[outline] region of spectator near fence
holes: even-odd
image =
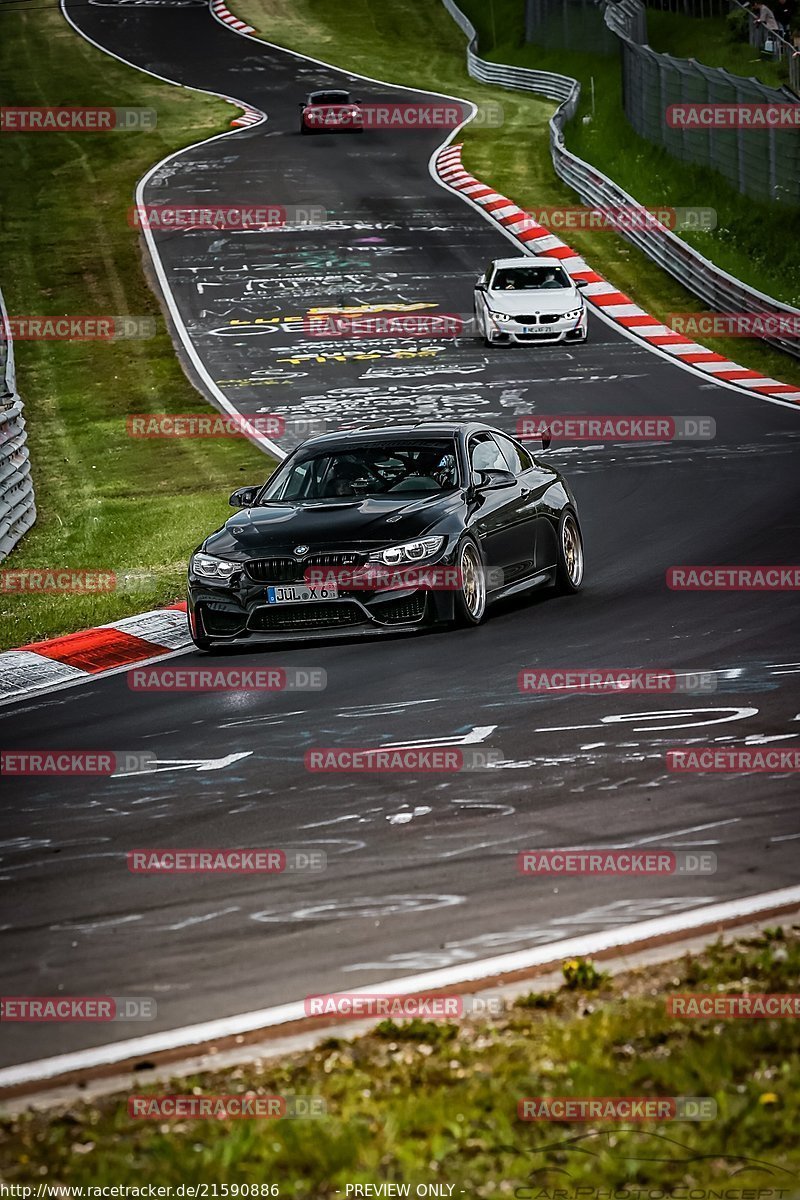
[[[766,4],[760,3],[753,4],[753,13],[756,21],[764,26],[766,30],[772,33],[779,32],[779,25],[774,13]]]

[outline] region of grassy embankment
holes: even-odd
[[[6,568],[65,567],[135,574],[129,589],[91,596],[0,593],[0,649],[115,619],[183,597],[186,558],[202,536],[228,515],[227,496],[234,486],[267,476],[270,462],[245,439],[135,440],[126,435],[128,413],[212,411],[182,372],[156,298],[145,280],[138,234],[127,221],[137,179],[167,152],[227,129],[237,110],[222,101],[167,85],[113,60],[79,37],[55,8],[14,6],[0,14],[0,73],[4,81],[3,105],[137,106],[157,109],[158,125],[153,132],[5,133],[0,136],[2,215],[0,222],[0,282],[10,315],[128,315],[156,318],[156,337],[113,341],[17,341],[16,348],[18,386],[24,402],[39,520],[5,564]]]
[[[48,1112],[0,1120],[0,1180],[21,1184],[180,1184],[275,1185],[279,1197],[332,1200],[352,1184],[410,1183],[453,1184],[452,1196],[486,1197],[552,1197],[554,1187],[596,1198],[604,1187],[671,1191],[714,1188],[731,1197],[795,1197],[800,1191],[800,1091],[800,1022],[787,1019],[690,1019],[666,1015],[669,993],[793,993],[800,991],[800,927],[766,930],[758,939],[710,946],[702,954],[615,977],[585,978],[582,986],[526,996],[496,1017],[458,1022],[385,1022],[354,1042],[330,1038],[316,1048],[275,1063],[256,1063],[156,1086],[137,1085],[134,1093],[210,1095],[244,1093],[322,1098],[328,1110],[323,1118],[298,1120],[131,1120],[125,1096],[117,1095]],[[517,1118],[518,1099],[536,1097],[704,1096],[717,1102],[716,1120],[642,1123],[523,1122]]]

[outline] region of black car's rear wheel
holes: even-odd
[[[470,538],[465,538],[460,545],[456,560],[459,586],[455,596],[455,619],[459,626],[474,626],[480,624],[485,614],[486,606],[486,580],[485,571],[479,550],[475,542]]]
[[[566,509],[562,512],[559,524],[557,554],[558,554],[555,587],[560,593],[574,593],[581,589],[584,573],[584,557],[582,533],[574,510]]]

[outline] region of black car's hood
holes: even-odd
[[[462,493],[450,491],[447,495],[413,499],[389,498],[344,498],[340,500],[299,505],[278,503],[242,510],[228,519],[225,525],[206,540],[203,548],[209,553],[235,560],[289,553],[298,545],[307,545],[312,552],[352,548],[370,548],[412,540],[432,530],[450,514],[462,508],[464,502]]]

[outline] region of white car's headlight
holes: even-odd
[[[580,307],[569,311],[563,314],[562,319],[567,320],[576,319],[582,315],[583,311],[583,306],[581,305]]]
[[[494,311],[490,309],[490,314],[493,318],[501,320],[512,320],[514,319],[513,315],[501,312]]]
[[[445,541],[443,536],[423,538],[412,542],[390,547],[370,555],[370,561],[383,563],[387,565],[398,565],[419,562],[432,557],[439,553],[443,546]]]
[[[203,553],[197,553],[192,557],[191,566],[194,573],[199,576],[224,580],[229,580],[240,567],[240,563],[222,559]]]

